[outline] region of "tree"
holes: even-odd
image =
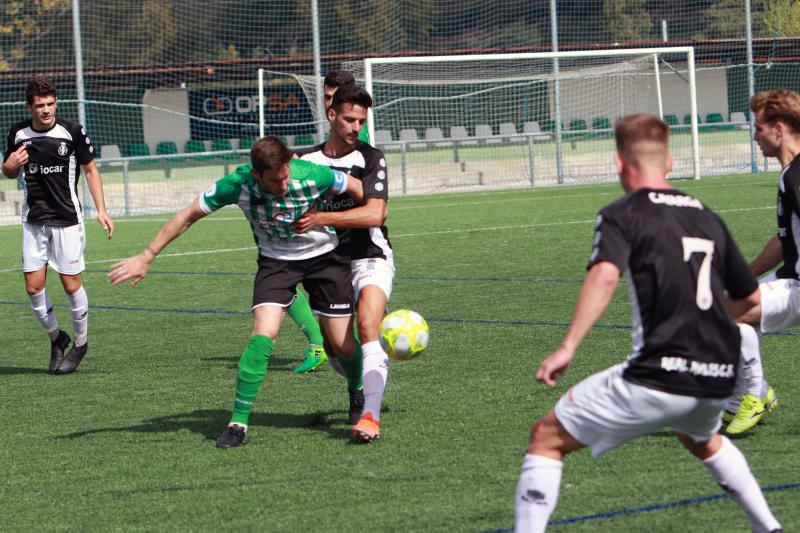
[[[613,40],[621,42],[634,42],[652,39],[652,20],[645,7],[645,0],[605,0],[603,4],[602,21],[609,35]]]

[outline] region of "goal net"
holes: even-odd
[[[692,51],[691,47],[636,50],[386,58],[374,58],[345,64],[373,95],[374,105],[368,125],[372,142],[385,151],[390,168],[392,190],[397,193],[425,193],[458,189],[499,188],[608,181],[617,178],[612,158],[614,148],[613,123],[623,116],[639,112],[660,115],[673,124],[671,146],[675,159],[673,177],[698,177],[698,130],[691,118],[697,115]],[[313,78],[300,80],[311,101],[315,101]]]

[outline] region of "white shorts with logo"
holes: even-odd
[[[22,248],[23,272],[34,272],[39,270],[47,264],[56,271],[62,274],[73,275],[81,273],[85,268],[84,260],[85,240],[84,223],[80,223],[69,227],[61,227],[27,223],[22,222]]]
[[[800,325],[800,281],[793,279],[778,279],[773,272],[759,281],[759,289],[761,300],[761,330],[766,333],[777,332],[790,327]]]
[[[357,301],[362,288],[368,285],[376,285],[384,292],[388,301],[391,295],[395,270],[392,262],[379,258],[370,258],[368,259],[359,259],[351,261],[351,268],[353,275],[353,285],[355,302]]]
[[[591,448],[592,456],[598,456],[626,442],[654,432],[664,427],[670,427],[675,431],[687,435],[696,442],[706,442],[721,426],[721,416],[727,400],[702,398],[667,393],[632,383],[622,377],[623,363],[588,377],[573,387],[557,402],[555,409],[556,417],[573,438]]]

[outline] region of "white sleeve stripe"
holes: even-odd
[[[199,206],[202,211],[207,214],[211,214],[215,210],[213,208],[209,206],[205,200],[205,195],[201,193],[198,200]]]
[[[337,194],[343,193],[347,189],[348,181],[348,175],[341,171],[332,169],[334,176],[334,183],[331,190]]]

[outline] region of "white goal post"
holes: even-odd
[[[366,89],[375,98],[374,109],[369,112],[367,124],[369,136],[373,143],[381,144],[380,131],[383,125],[376,126],[375,113],[381,113],[388,99],[412,101],[417,99],[420,107],[435,99],[416,96],[388,97],[381,99],[381,91],[377,89],[378,84],[401,86],[467,83],[471,67],[476,77],[480,77],[484,67],[502,74],[488,74],[487,79],[492,76],[505,83],[521,84],[533,76],[546,79],[550,92],[549,96],[551,135],[559,161],[558,167],[553,169],[558,175],[558,183],[564,183],[560,159],[564,144],[568,145],[577,135],[565,131],[562,111],[569,111],[559,100],[559,85],[569,76],[569,72],[551,67],[562,61],[579,69],[584,59],[586,64],[587,77],[600,78],[604,67],[621,78],[621,65],[624,61],[635,62],[639,73],[647,69],[648,81],[627,88],[605,98],[619,100],[623,110],[627,110],[625,101],[640,97],[644,87],[653,93],[646,95],[650,102],[657,98],[657,105],[650,105],[646,111],[663,116],[666,112],[674,117],[678,111],[666,109],[662,100],[662,80],[666,74],[674,75],[689,89],[679,95],[667,93],[666,97],[685,105],[688,98],[688,107],[682,108],[681,115],[685,113],[687,123],[676,127],[691,134],[691,164],[689,160],[689,145],[686,146],[686,161],[684,175],[691,175],[695,180],[700,178],[698,111],[694,47],[681,47],[671,47],[526,53],[366,58],[363,62],[363,72],[356,72],[356,77],[362,79]],[[667,56],[682,64],[679,71],[664,60],[670,72],[659,72],[659,57]],[[524,67],[518,68],[514,65],[533,64],[532,60],[539,60],[536,68],[542,69],[551,64],[550,73],[544,70],[532,75]],[[584,115],[587,119],[592,109],[592,89],[584,89],[586,101]],[[467,112],[475,107],[453,104],[452,114]],[[442,94],[437,100],[456,100],[464,95]],[[475,137],[482,143],[492,142],[501,143],[500,139],[488,140],[476,132]],[[395,112],[410,114],[417,112],[417,108],[407,106],[406,111]],[[482,92],[477,84],[485,81],[478,78],[473,94]],[[533,157],[531,156],[531,172],[530,183],[533,184]],[[497,124],[488,133],[497,137]],[[361,70],[361,65],[349,65],[354,70]],[[621,117],[608,112],[612,120]],[[442,141],[452,141],[455,137],[451,135]],[[404,126],[394,124],[394,131]],[[426,128],[417,125],[417,132]],[[406,144],[401,146],[405,157]],[[511,141],[525,142],[522,138]],[[614,83],[606,80],[606,86]],[[502,142],[509,142],[507,136]],[[408,143],[412,150],[415,145]]]

